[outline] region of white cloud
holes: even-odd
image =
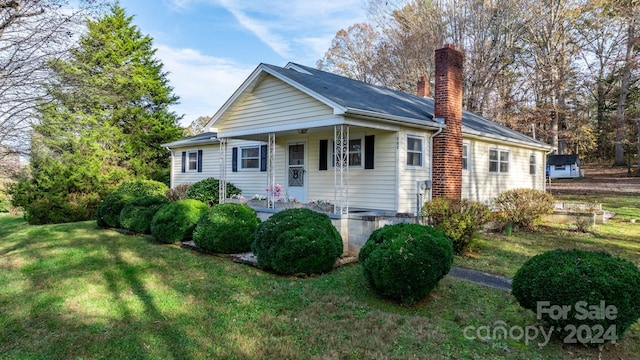
[[[318,58],[324,55],[337,31],[358,22],[362,22],[365,18],[364,0],[323,1],[293,0],[240,1],[236,0],[212,0],[223,7],[233,15],[238,22],[283,58],[288,59],[296,55],[305,56],[305,60]]]
[[[242,26],[246,28],[267,45],[275,52],[285,58],[290,56],[289,51],[289,45],[285,39],[271,31],[267,23],[251,17],[246,14],[231,1],[226,1],[222,0],[222,4],[236,19]]]
[[[180,115],[185,115],[182,121],[184,127],[200,116],[212,116],[220,107],[242,83],[254,69],[231,61],[202,54],[198,50],[184,48],[180,50],[159,44],[156,55],[164,65],[164,70],[169,72],[170,85],[174,88],[174,93],[180,97],[180,104],[172,108]]]

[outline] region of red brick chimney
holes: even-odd
[[[430,85],[426,78],[426,76],[421,76],[420,80],[417,83],[417,96],[420,97],[429,97],[430,95]]]
[[[462,124],[462,74],[463,56],[452,44],[445,44],[443,48],[436,50],[435,55],[435,90],[434,94],[435,106],[434,114],[435,118],[443,118],[445,127],[441,133],[433,138],[433,170],[432,193],[433,197],[443,196],[460,200],[462,191],[462,134],[461,130]]]

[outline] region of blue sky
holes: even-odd
[[[157,56],[163,63],[174,91],[181,98],[180,103],[172,110],[185,115],[181,123],[186,126],[200,115],[212,116],[255,68],[260,62],[282,66],[290,61],[315,67],[316,61],[324,55],[337,31],[366,19],[365,0],[169,0],[120,0],[120,5],[134,18],[134,22],[144,34],[152,36],[157,51]]]

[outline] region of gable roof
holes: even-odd
[[[548,159],[548,165],[566,165],[575,164],[580,165],[580,161],[578,155],[576,154],[573,154],[569,155],[550,155]]]
[[[214,143],[218,141],[217,137],[217,133],[213,132],[205,132],[197,135],[185,138],[172,142],[160,145],[169,149],[177,147],[185,147],[197,145],[208,144]]]
[[[394,121],[407,122],[434,129],[440,128],[444,125],[434,120],[434,98],[422,97],[352,79],[295,63],[290,63],[283,67],[263,63],[258,66],[250,76],[213,117],[208,125],[212,126],[236,100],[240,98],[245,91],[249,91],[261,81],[265,73],[273,76],[333,108],[335,114],[344,115],[364,116]],[[462,129],[463,134],[525,144],[530,146],[551,149],[550,146],[509,128],[473,113],[463,110]]]

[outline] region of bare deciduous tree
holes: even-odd
[[[35,118],[33,109],[40,102],[45,101],[45,84],[49,78],[45,65],[47,61],[65,56],[70,48],[74,46],[79,34],[83,29],[84,20],[94,10],[101,8],[103,0],[82,0],[71,5],[68,0],[0,0],[0,146],[1,151],[0,157],[13,153],[27,154],[29,149],[29,141],[31,126]]]

